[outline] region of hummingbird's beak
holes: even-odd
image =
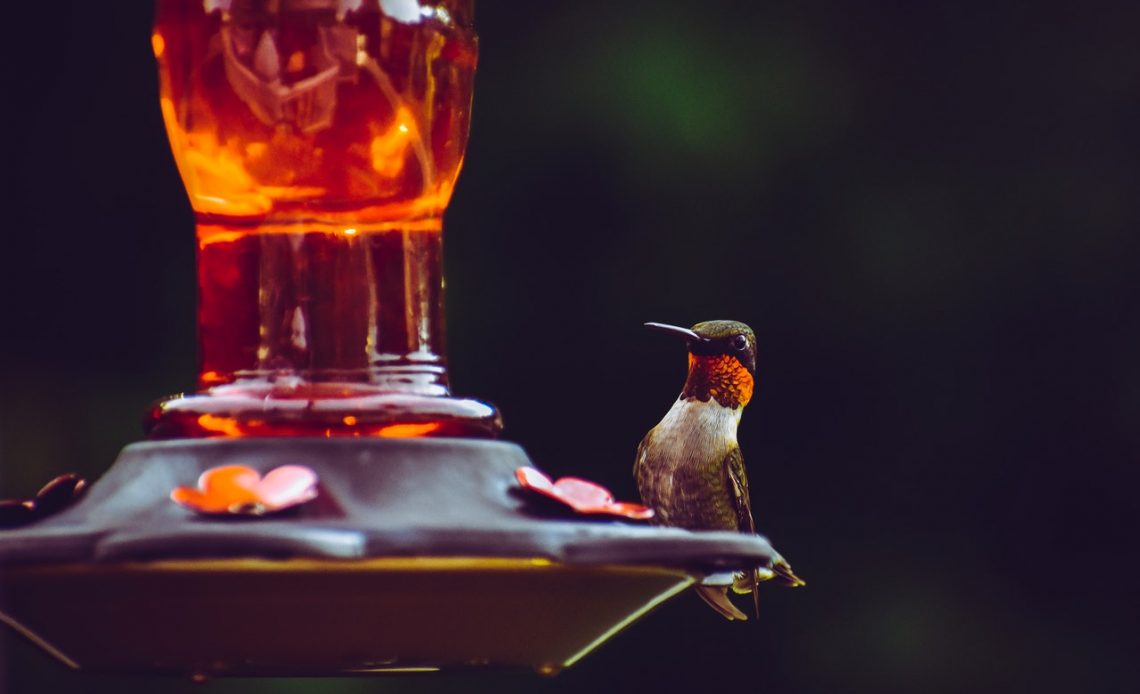
[[[654,330],[671,334],[683,337],[687,340],[698,342],[702,341],[701,336],[695,332],[687,328],[666,324],[651,322],[644,323],[644,326]]]

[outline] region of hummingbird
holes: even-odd
[[[693,530],[727,530],[755,534],[747,477],[736,433],[744,408],[752,398],[756,381],[756,337],[748,325],[736,321],[716,320],[698,323],[690,328],[647,322],[646,327],[684,338],[688,351],[688,375],[679,397],[661,421],[644,436],[637,451],[633,473],[643,502],[655,510],[655,523]],[[707,578],[696,586],[697,595],[728,620],[748,619],[726,596],[730,583],[735,593],[750,593],[758,616],[758,582],[771,579],[792,587],[805,585],[783,558],[776,554],[769,566],[734,574],[726,579],[723,575]]]

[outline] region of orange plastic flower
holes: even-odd
[[[292,465],[279,467],[270,471],[263,477],[254,469],[240,465],[213,467],[200,475],[197,488],[179,487],[172,491],[170,497],[176,503],[204,514],[252,515],[256,516],[281,511],[309,501],[317,496],[318,477],[314,471],[304,466]]]
[[[521,467],[516,470],[516,478],[524,488],[558,501],[583,514],[599,514],[612,515],[637,520],[646,520],[654,515],[653,510],[643,505],[627,502],[616,502],[612,494],[608,489],[589,481],[572,477],[565,477],[553,482],[542,472],[530,467]]]

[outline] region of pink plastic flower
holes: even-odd
[[[654,514],[653,510],[643,505],[627,502],[616,502],[612,494],[608,489],[589,481],[572,477],[565,477],[553,482],[542,472],[530,467],[521,467],[516,470],[516,477],[522,487],[563,503],[579,513],[612,515],[637,520],[650,519]]]
[[[257,516],[284,510],[311,500],[317,496],[318,477],[314,471],[304,466],[292,465],[279,467],[270,471],[263,477],[254,469],[239,464],[212,468],[202,473],[198,480],[198,488],[178,487],[172,491],[170,497],[176,503],[201,513],[215,515],[248,515]]]

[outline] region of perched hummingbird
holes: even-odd
[[[698,323],[690,329],[658,323],[646,323],[646,327],[684,337],[688,348],[688,375],[680,396],[661,421],[646,434],[638,448],[633,472],[644,504],[654,508],[656,523],[694,530],[726,530],[755,533],[746,474],[736,434],[744,406],[751,400],[755,384],[756,340],[752,329],[740,322],[719,320]],[[736,593],[751,593],[758,614],[757,582],[773,578],[788,586],[804,585],[785,560],[777,554],[770,566],[735,575],[730,581],[707,580],[696,587],[698,594],[718,613],[730,620],[748,618],[726,597],[729,582]]]

